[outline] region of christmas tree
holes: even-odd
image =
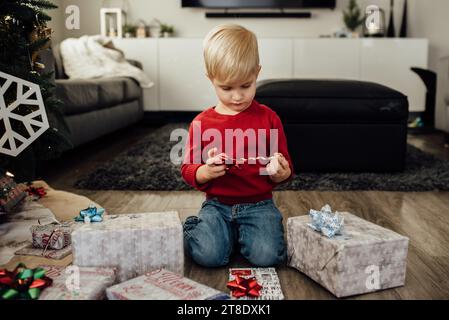
[[[50,47],[51,39],[51,29],[47,27],[47,22],[52,19],[44,11],[57,8],[52,2],[45,0],[0,0],[0,71],[39,85],[49,124],[49,128],[43,133],[16,157],[0,153],[0,175],[7,171],[11,172],[15,175],[16,181],[28,181],[36,178],[37,169],[40,162],[57,157],[64,151],[70,148],[71,144],[68,138],[69,131],[62,112],[62,102],[54,98],[53,67],[48,68],[51,72],[46,71],[46,66],[40,62],[39,54]],[[13,87],[2,94],[6,107],[16,100],[17,90]],[[20,121],[8,121],[8,126],[11,126],[13,131],[26,137],[28,133]],[[31,114],[37,107],[33,105],[21,105],[12,112],[22,115]],[[6,133],[4,120],[0,118],[0,139]]]

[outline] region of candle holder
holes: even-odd
[[[101,31],[101,35],[105,37],[114,37],[123,38],[123,24],[126,23],[126,13],[123,9],[119,8],[101,8],[100,11]]]

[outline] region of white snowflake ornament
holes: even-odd
[[[49,125],[40,89],[38,85],[14,76],[4,73],[0,71],[0,152],[15,157],[18,155],[48,129]],[[5,95],[8,90],[14,89],[16,85],[16,100],[6,106]],[[27,135],[23,137],[23,133],[19,133],[14,130],[12,122],[20,122],[27,131]],[[37,106],[31,111],[24,112],[23,108],[19,110],[20,105],[33,106]]]

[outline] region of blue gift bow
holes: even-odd
[[[83,210],[81,210],[79,216],[75,217],[75,221],[78,222],[84,222],[86,216],[89,217],[90,221],[93,222],[99,222],[103,221],[103,217],[102,217],[105,211],[103,208],[98,208],[98,209],[94,206],[92,205],[87,208]]]
[[[343,235],[344,218],[340,216],[337,211],[334,215],[330,206],[326,205],[319,211],[311,209],[309,214],[312,219],[312,223],[308,223],[307,225],[316,231],[321,233],[327,237],[332,238],[337,235]]]

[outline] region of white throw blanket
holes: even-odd
[[[144,88],[151,88],[154,84],[143,71],[127,62],[123,53],[114,47],[110,39],[99,36],[83,36],[79,38],[70,38],[61,42],[60,47],[65,72],[70,79],[87,79],[98,78],[121,77],[129,77],[134,79]]]

